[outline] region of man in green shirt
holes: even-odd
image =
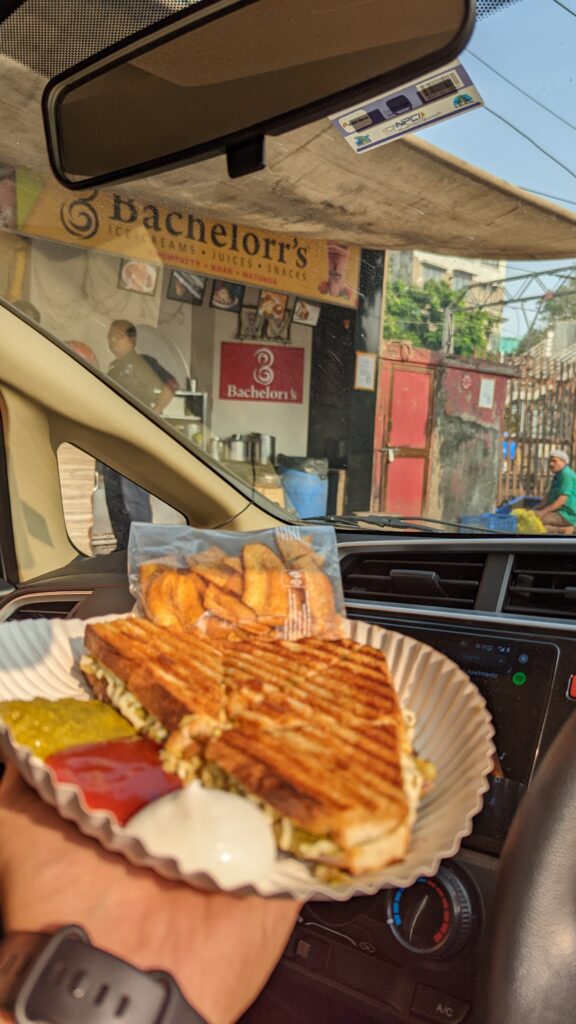
[[[158,414],[162,413],[171,400],[178,385],[176,380],[151,356],[144,356],[136,350],[137,336],[136,326],[125,320],[112,321],[108,334],[109,349],[115,357],[108,370],[108,376]]]
[[[576,522],[576,472],[569,467],[570,457],[564,450],[553,450],[549,457],[549,464],[553,477],[546,499],[533,509],[550,532],[573,533]]]

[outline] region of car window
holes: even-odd
[[[271,142],[268,170],[232,184],[222,159],[108,188],[70,192],[58,184],[48,168],[37,99],[47,77],[86,55],[87,40],[72,42],[66,56],[54,45],[26,49],[16,13],[0,31],[0,70],[20,99],[9,127],[0,130],[0,289],[3,296],[157,419],[222,475],[275,502],[280,515],[300,518],[345,516],[361,530],[368,516],[384,517],[389,528],[413,532],[425,522],[441,531],[543,532],[570,536],[576,524],[576,421],[573,368],[576,364],[576,204],[570,160],[575,126],[549,102],[551,83],[569,110],[575,87],[571,66],[576,21],[557,4],[520,0],[479,5],[477,26],[457,71],[441,79],[454,115],[369,153],[353,153],[341,128],[327,121]],[[89,519],[92,472],[86,462],[64,486],[69,532],[82,552],[106,543]],[[127,11],[121,26],[116,14],[94,50],[130,31]],[[149,499],[132,491],[132,519]],[[422,96],[404,89],[403,105],[423,102]],[[155,16],[144,3],[140,25]],[[101,501],[105,473],[91,502]],[[357,147],[368,146],[364,126]]]
[[[64,443],[58,447],[58,464],[65,521],[69,537],[80,552],[89,556],[127,549],[130,521],[138,521],[181,525],[187,521],[180,513],[137,485],[127,477],[118,473],[72,444]]]

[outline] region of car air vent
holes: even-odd
[[[30,603],[22,604],[14,609],[8,616],[8,621],[14,621],[37,618],[66,618],[78,605],[80,598],[77,596],[70,599],[53,599],[49,601],[45,601],[31,600]]]
[[[392,602],[403,604],[469,609],[473,608],[484,566],[484,558],[471,556],[465,558],[449,555],[421,553],[391,554],[380,551],[346,555],[342,561],[341,567],[345,597],[349,599]]]
[[[555,555],[526,553],[515,555],[510,580],[503,608],[504,612],[533,616],[576,619],[576,555],[560,554]]]

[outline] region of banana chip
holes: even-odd
[[[213,638],[239,639],[256,634],[265,638],[299,639],[308,636],[324,639],[336,639],[342,635],[343,607],[340,578],[326,568],[327,562],[337,563],[334,531],[321,528],[303,535],[294,528],[282,528],[249,535],[253,539],[243,538],[242,534],[218,534],[219,543],[209,543],[199,548],[197,538],[206,538],[210,532],[190,530],[192,553],[175,550],[162,561],[157,558],[141,561],[138,566],[138,595],[143,613],[158,625],[185,630],[199,628]],[[323,548],[318,550],[318,534],[322,534]],[[138,531],[161,529],[138,527]]]

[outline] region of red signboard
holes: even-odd
[[[304,364],[304,349],[300,347],[229,342],[222,342],[221,349],[220,382],[219,397],[224,400],[287,403],[303,403]]]

